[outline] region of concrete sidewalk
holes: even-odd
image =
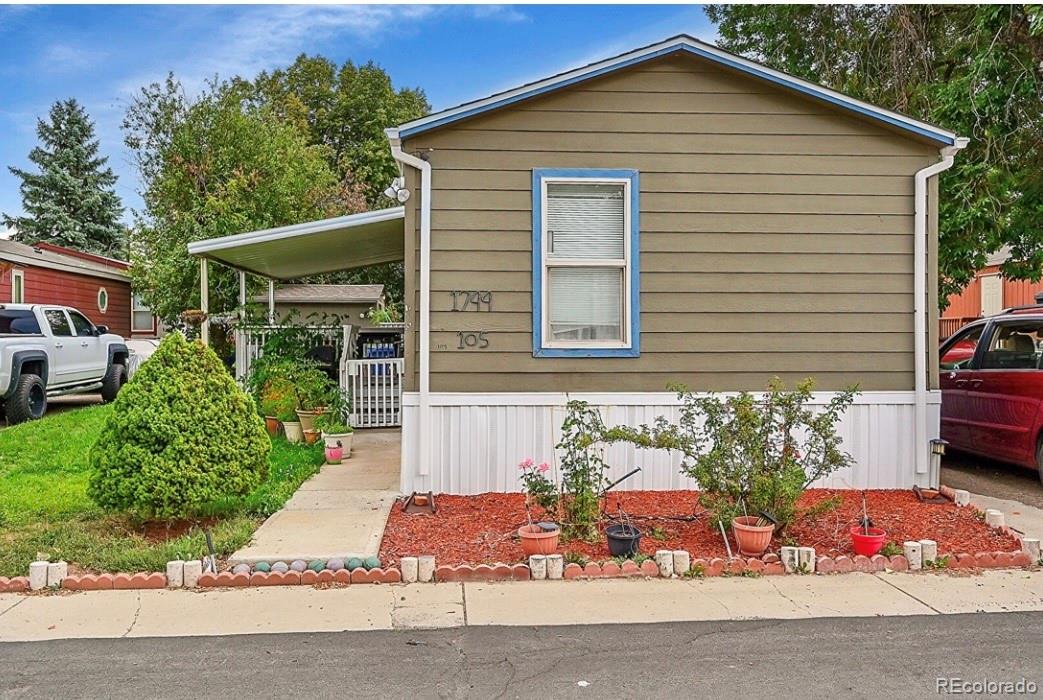
[[[0,594],[0,641],[32,641],[49,639],[235,635],[239,634],[404,629],[496,625],[524,626],[682,621],[858,617],[989,612],[1043,611],[1043,572],[1006,570],[977,575],[888,573],[691,580],[640,580],[610,579],[594,581],[386,585],[359,585],[327,590],[299,587],[233,589],[198,591],[174,590],[107,591],[49,595]]]
[[[246,563],[322,559],[356,556],[364,558],[377,555],[389,512],[399,494],[400,432],[396,430],[367,430],[354,433],[352,456],[339,465],[324,465],[319,473],[304,483],[282,509],[271,516],[258,528],[249,544],[229,557],[231,563]]]

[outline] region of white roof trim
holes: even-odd
[[[188,252],[192,255],[204,255],[210,252],[252,244],[263,243],[301,236],[405,218],[404,206],[332,218],[239,234],[188,243]]]
[[[566,72],[510,90],[444,110],[403,124],[398,127],[398,137],[405,139],[441,126],[548,92],[613,71],[678,51],[687,52],[877,120],[945,145],[955,145],[956,133],[862,101],[822,86],[770,68],[725,51],[687,35],[680,35],[646,47]]]
[[[60,271],[83,276],[107,279],[125,282],[130,282],[130,275],[114,270],[110,272],[93,268],[83,267],[73,264],[68,264],[48,259],[42,259],[13,252],[0,251],[0,259],[5,260],[26,267],[35,267]]]

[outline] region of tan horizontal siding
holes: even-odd
[[[611,152],[594,152],[575,148],[570,150],[519,152],[498,149],[494,156],[473,150],[434,150],[427,155],[434,168],[433,187],[438,188],[443,169],[459,169],[487,171],[530,169],[537,167],[572,168],[635,168],[644,173],[714,173],[747,174],[878,175],[887,175],[910,178],[915,171],[931,163],[926,154],[900,156],[865,153],[856,158],[843,154],[804,155],[800,154],[744,154],[741,158],[731,154],[704,153],[700,154],[683,154],[671,152],[623,155]],[[483,175],[474,175],[476,186],[485,180]],[[504,142],[512,137],[504,136]]]
[[[612,373],[610,382],[604,374],[563,372],[527,373],[499,372],[436,372],[431,375],[432,386],[443,392],[528,392],[537,391],[560,392],[666,392],[672,385],[681,384],[694,391],[755,391],[764,389],[770,380],[777,375],[789,387],[809,376],[808,372],[782,372],[740,368],[724,372],[703,372],[693,371],[680,373],[626,372]],[[838,391],[857,384],[864,390],[887,391],[907,391],[913,384],[913,372],[878,372],[863,368],[852,372],[815,372],[816,389],[824,391]]]
[[[854,119],[833,114],[778,114],[767,120],[761,114],[704,114],[694,117],[689,114],[656,114],[652,117],[646,112],[592,112],[563,110],[539,112],[503,112],[480,119],[481,130],[518,132],[520,126],[535,132],[591,132],[608,134],[627,133],[648,133],[652,130],[671,135],[688,134],[817,135],[863,135],[866,127]],[[465,134],[469,129],[466,122],[459,128]]]
[[[783,137],[767,134],[736,135],[728,134],[664,134],[655,132],[607,134],[584,132],[551,132],[515,131],[510,133],[472,128],[468,129],[453,129],[417,136],[415,148],[440,150],[553,152],[557,150],[570,151],[578,150],[619,154],[681,153],[686,154],[742,154],[859,155],[868,151],[878,155],[912,155],[922,153],[923,147],[900,137],[884,134],[860,135],[791,135]]]
[[[641,232],[776,233],[807,233],[811,232],[911,234],[913,219],[912,215],[874,214],[859,215],[835,214],[769,215],[749,212],[709,213],[696,215],[689,213],[652,213],[640,215]],[[432,225],[436,238],[438,230],[531,231],[532,218],[530,212],[508,211],[483,211],[435,210],[432,214]]]
[[[770,253],[815,253],[843,251],[861,253],[912,253],[913,242],[910,236],[901,234],[885,234],[867,235],[822,233],[804,234],[750,233],[645,233],[641,237],[640,247],[642,252],[743,252],[756,251]],[[432,242],[432,250],[449,251],[530,251],[532,243],[531,231],[478,232],[456,231],[439,231]]]
[[[912,311],[901,313],[882,311],[795,313],[769,311],[766,303],[752,306],[753,310],[740,313],[708,311],[697,313],[686,312],[642,314],[642,333],[668,332],[695,333],[710,330],[725,332],[805,332],[828,333],[859,332],[909,332],[913,321]],[[465,312],[431,312],[431,330],[442,332],[481,331],[530,332],[532,327],[531,313],[525,312],[501,312],[487,313]],[[699,340],[693,337],[693,344]]]
[[[689,171],[685,172],[659,172],[641,171],[640,176],[642,193],[712,193],[761,194],[896,195],[907,197],[912,194],[913,185],[909,177],[894,175],[830,175],[779,173],[726,173]],[[468,169],[439,169],[432,200],[440,202],[446,190],[458,190],[484,192],[490,190],[511,190],[531,192],[532,170],[487,170],[479,179]]]
[[[872,272],[868,273],[835,273],[811,275],[799,272],[747,273],[740,275],[719,272],[643,274],[641,278],[642,293],[669,292],[751,292],[773,294],[800,292],[814,292],[836,294],[884,293],[912,294],[913,275],[911,270],[905,273]],[[495,281],[496,287],[494,300],[505,294],[520,293],[531,296],[531,273],[527,270],[498,272]],[[476,289],[474,274],[467,272],[450,272],[442,271],[432,277],[433,295],[448,294],[450,290]]]
[[[849,272],[858,273],[881,271],[894,273],[904,270],[909,261],[909,256],[888,254],[858,255],[831,253],[778,253],[766,254],[759,252],[738,252],[714,253],[709,252],[687,255],[657,252],[641,252],[640,260],[642,274],[661,272],[696,272],[706,271],[742,273],[750,272],[767,273],[783,270],[812,273]],[[503,269],[531,269],[531,254],[526,252],[432,251],[431,262],[433,271],[469,271],[474,273],[474,288],[488,289],[495,288],[487,272],[497,273]]]
[[[913,199],[907,196],[821,195],[746,193],[742,194],[730,193],[667,193],[649,192],[641,188],[641,216],[659,213],[730,213],[755,209],[762,214],[869,214],[873,215],[886,214],[909,215],[913,214]],[[530,190],[494,191],[452,190],[440,192],[435,210],[496,211],[514,211],[531,212],[533,194]]]
[[[827,391],[858,382],[871,391],[912,389],[913,173],[937,159],[937,149],[892,129],[690,57],[672,57],[600,78],[409,139],[405,150],[424,151],[433,169],[432,234],[432,387],[433,391],[662,391],[673,381],[704,390],[759,389],[776,373],[791,383],[812,374]],[[531,185],[533,168],[620,168],[640,171],[641,356],[637,358],[534,358],[532,354]],[[492,311],[451,311],[451,290],[487,290],[493,292]],[[458,349],[461,332],[486,332],[488,349]],[[416,263],[417,198],[411,201],[407,258]],[[407,266],[407,300],[417,309],[417,266]]]
[[[432,352],[432,372],[471,372],[478,355],[483,370],[495,372],[526,373],[580,373],[651,372],[662,374],[677,374],[692,370],[696,363],[700,372],[728,372],[739,366],[752,369],[763,368],[766,364],[775,372],[805,372],[812,374],[823,372],[848,372],[861,370],[869,367],[878,372],[907,370],[907,355],[903,353],[866,352],[842,353],[772,352],[719,352],[679,353],[650,353],[639,358],[597,358],[596,362],[581,358],[538,358],[529,353],[502,353],[489,351]]]
[[[861,353],[870,348],[875,352],[904,353],[913,352],[913,342],[910,334],[902,332],[881,333],[861,332],[768,332],[747,331],[721,332],[708,326],[704,331],[672,332],[643,332],[641,340],[642,355],[649,354],[654,360],[658,353],[689,353],[698,355],[704,352],[723,353],[754,350],[758,352]],[[496,352],[532,354],[531,332],[499,332],[490,337]],[[450,350],[458,348],[460,339],[456,331],[440,331],[432,334],[432,349],[443,347]]]

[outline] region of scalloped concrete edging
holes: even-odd
[[[477,582],[619,578],[662,578],[812,574],[825,575],[850,572],[913,571],[925,568],[978,569],[1028,568],[1040,563],[1040,542],[1006,526],[1002,512],[971,505],[967,492],[941,485],[940,492],[959,506],[974,508],[991,527],[1015,538],[1022,550],[1015,552],[937,553],[933,540],[907,541],[905,553],[889,557],[879,554],[869,557],[859,555],[817,556],[811,547],[784,547],[781,556],[771,553],[758,557],[709,558],[693,557],[685,550],[661,550],[641,563],[609,561],[565,564],[562,555],[535,555],[523,564],[436,565],[433,556],[401,557],[400,567],[344,569],[343,560],[318,561],[313,564],[329,568],[290,568],[285,571],[259,571],[243,564],[219,573],[202,573],[202,561],[169,561],[165,572],[68,575],[65,562],[34,562],[29,571],[37,576],[0,577],[0,593],[17,593],[58,588],[75,591],[311,585],[385,584],[423,582]],[[944,560],[944,567],[930,565]]]

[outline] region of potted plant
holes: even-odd
[[[765,552],[770,544],[775,528],[775,523],[770,519],[760,516],[741,515],[733,518],[731,523],[733,534],[736,540],[740,554],[747,556],[760,556]]]
[[[304,430],[314,430],[316,418],[328,412],[330,406],[334,401],[338,389],[325,373],[314,367],[308,367],[298,372],[295,378],[295,387],[299,404],[296,412]]]
[[[874,526],[868,515],[865,490],[862,494],[863,516],[858,524],[851,527],[849,531],[852,541],[853,550],[857,554],[871,557],[881,551],[885,544],[887,535],[885,530]]]
[[[300,443],[303,439],[303,430],[300,422],[294,419],[298,418],[293,408],[285,410],[278,415],[279,419],[282,424],[284,434],[287,440],[292,443]]]
[[[526,496],[525,506],[528,523],[519,528],[517,532],[523,552],[528,556],[536,554],[554,554],[557,550],[560,537],[560,528],[555,522],[533,522],[530,510],[531,506],[538,506],[548,513],[557,506],[558,491],[556,486],[546,475],[550,468],[546,462],[536,465],[533,459],[527,458],[518,465],[522,472],[521,479]]]
[[[260,409],[265,421],[266,427],[270,435],[274,436],[278,434],[280,421],[279,416],[289,414],[292,420],[296,406],[296,398],[293,385],[287,379],[275,378],[265,384],[261,394]]]
[[[353,428],[345,422],[337,417],[338,411],[331,411],[318,417],[315,422],[316,428],[320,430],[325,445],[328,464],[335,464],[350,456],[352,446]]]
[[[315,429],[305,429],[304,430],[302,426],[302,432],[305,444],[311,445],[315,444],[318,440],[320,436],[320,431]]]
[[[629,557],[638,553],[642,533],[631,521],[629,517],[623,509],[619,507],[619,521],[608,525],[605,530],[607,542],[610,553],[613,557]]]

